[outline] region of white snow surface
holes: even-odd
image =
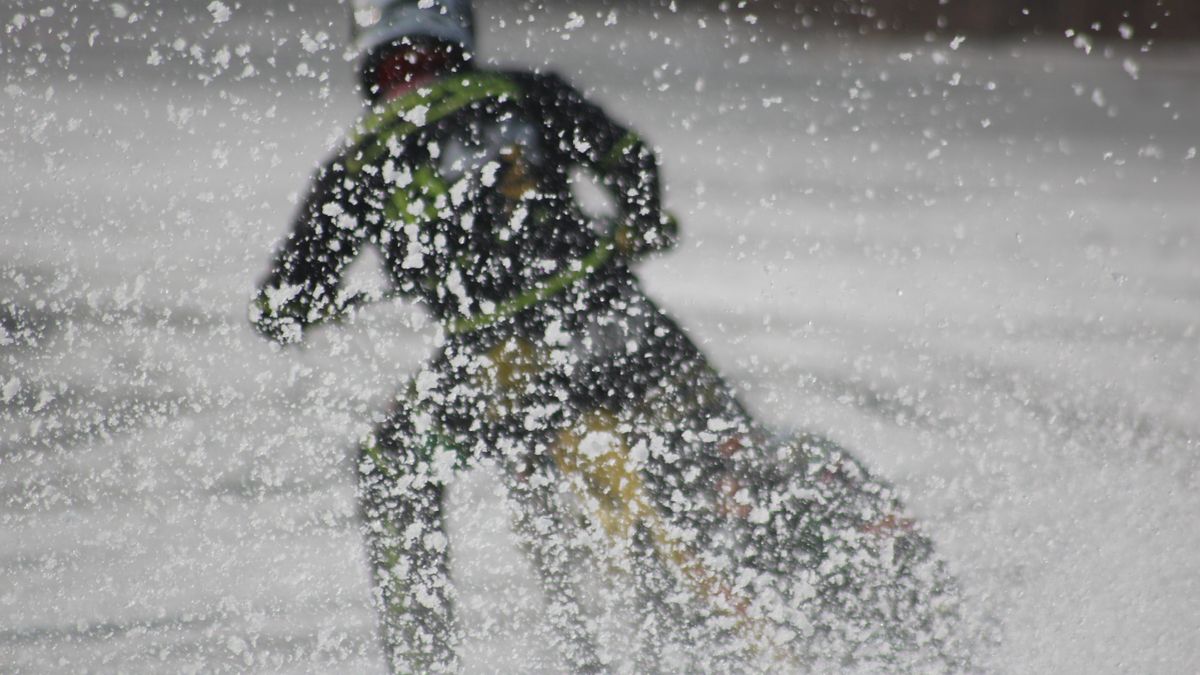
[[[484,54],[503,64],[551,65],[652,140],[662,152],[669,204],[685,226],[681,249],[643,267],[645,286],[695,337],[764,421],[835,438],[899,485],[967,589],[969,603],[998,624],[1003,641],[980,658],[990,672],[1200,672],[1200,158],[1200,52],[1183,46],[1097,45],[1090,54],[1054,37],[1029,43],[872,40],[774,32],[771,22],[677,14],[539,11],[534,22],[482,2]],[[341,38],[345,20],[304,1],[296,14],[243,7],[218,26],[202,5],[137,16],[118,4],[4,23],[24,43],[0,47],[0,327],[0,672],[381,672],[354,502],[353,447],[429,349],[432,326],[414,309],[393,302],[316,333],[305,347],[279,351],[251,332],[244,308],[315,164],[360,111]],[[455,485],[451,535],[468,639],[464,653],[468,672],[556,671],[534,583],[508,532],[495,480],[477,471]],[[372,284],[370,260],[358,270]]]

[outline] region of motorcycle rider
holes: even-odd
[[[544,585],[562,649],[573,671],[602,668],[570,572],[570,524],[556,504],[568,484],[597,515],[600,526],[633,553],[629,574],[645,597],[641,635],[650,670],[666,630],[683,639],[721,638],[730,622],[711,628],[678,617],[686,611],[704,614],[677,593],[681,578],[716,608],[709,614],[747,616],[757,610],[690,552],[716,546],[728,515],[790,532],[802,529],[756,512],[754,488],[737,465],[761,454],[764,435],[687,336],[643,294],[631,267],[637,262],[676,243],[676,223],[662,210],[657,159],[650,146],[559,77],[550,73],[494,70],[477,65],[474,19],[469,0],[358,0],[354,15],[362,88],[371,108],[339,150],[321,166],[252,306],[251,319],[260,332],[284,344],[300,341],[306,329],[342,314],[358,301],[340,286],[347,267],[367,245],[379,249],[395,292],[421,303],[439,322],[437,353],[412,380],[359,453],[359,495],[386,655],[396,672],[448,671],[457,668],[457,641],[444,521],[445,488],[456,471],[485,456],[498,462],[520,508],[517,529]],[[599,227],[578,206],[571,185],[574,169],[591,171],[615,201],[616,216]],[[638,552],[653,551],[682,572],[671,576]]]

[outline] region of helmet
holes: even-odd
[[[352,13],[351,36],[355,46],[361,56],[369,57],[371,53],[405,38],[416,39],[422,38],[461,47],[464,52],[473,52],[475,47],[474,21],[470,0],[351,0]]]

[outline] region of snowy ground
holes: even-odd
[[[845,444],[903,487],[979,606],[1003,626],[1004,642],[986,661],[995,672],[1195,672],[1200,669],[1200,455],[1200,53],[1182,48],[1078,48],[1065,40],[1027,45],[906,41],[851,42],[770,32],[772,22],[620,15],[612,26],[593,16],[569,32],[566,11],[488,27],[484,48],[504,63],[552,63],[662,147],[671,204],[689,235],[680,252],[645,267],[646,286],[701,342],[764,420],[817,430]],[[243,308],[310,170],[357,111],[340,41],[343,19],[304,9],[297,15],[246,8],[219,25],[202,7],[188,24],[177,6],[130,21],[106,4],[43,18],[20,29],[9,15],[0,51],[0,412],[0,672],[379,671],[364,563],[355,526],[350,450],[390,395],[428,351],[429,326],[408,307],[384,306],[293,351],[273,351],[246,327]],[[454,540],[472,672],[557,669],[544,644],[538,595],[510,542],[491,478],[477,473],[455,489]]]

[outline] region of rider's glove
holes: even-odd
[[[280,344],[294,344],[301,341],[303,329],[303,325],[298,317],[284,311],[287,308],[273,307],[267,293],[262,293],[251,303],[248,309],[248,318],[255,329],[261,335]]]
[[[310,307],[306,307],[304,301],[298,296],[289,297],[289,289],[264,289],[249,307],[249,321],[261,335],[281,344],[294,344],[300,342],[305,328],[322,323],[337,323],[351,315],[355,309],[380,299],[374,295],[366,292],[358,292],[344,296],[339,292],[332,301],[309,300]]]
[[[668,212],[661,212],[655,217],[639,216],[635,215],[620,219],[615,224],[613,230],[613,240],[619,254],[630,260],[638,260],[649,255],[666,251],[674,247],[678,239],[678,221]]]

